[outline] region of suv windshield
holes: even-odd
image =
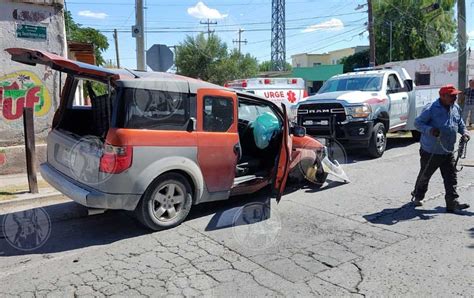
[[[318,94],[330,92],[343,91],[379,91],[382,86],[382,76],[366,76],[360,77],[348,77],[332,79],[328,80],[321,88],[318,92]]]

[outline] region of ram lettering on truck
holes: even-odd
[[[403,130],[411,130],[415,139],[420,137],[414,126],[414,119],[423,107],[417,104],[413,82],[406,70],[402,68],[376,68],[374,69],[366,69],[335,76],[326,81],[317,94],[309,97],[297,106],[297,123],[306,128],[308,134],[313,136],[334,138],[347,147],[364,148],[371,157],[381,157],[385,151],[387,140],[386,136],[387,132],[393,132]]]

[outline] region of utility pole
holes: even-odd
[[[146,70],[145,55],[144,32],[144,21],[143,10],[144,12],[143,4],[143,0],[136,0],[136,7],[135,5],[136,13],[136,23],[135,27],[136,31],[136,52],[137,66],[137,70],[144,71]]]
[[[118,45],[118,38],[117,29],[114,29],[113,37],[115,42],[116,59],[116,62],[117,68],[120,68],[119,50]]]
[[[368,21],[369,41],[370,47],[369,51],[370,55],[369,62],[369,67],[374,67],[375,65],[376,58],[375,57],[375,43],[374,24],[373,19],[372,2],[371,0],[367,0],[368,10]]]
[[[212,32],[213,34],[215,30],[210,30],[210,25],[217,25],[217,21],[210,21],[210,19],[207,19],[207,21],[200,21],[200,24],[207,24],[208,30],[207,28],[208,39],[209,39]]]
[[[393,22],[391,21],[389,22],[390,28],[390,36],[389,41],[390,39],[389,57],[389,62],[392,62],[392,43],[393,27]]]
[[[177,50],[178,46],[176,45],[172,45],[174,46],[170,46],[170,48],[173,48],[174,54],[173,62],[176,68],[176,73],[180,72],[179,71],[178,66],[176,64]]]
[[[238,52],[240,55],[241,51],[241,45],[242,43],[247,44],[247,40],[245,39],[246,40],[241,40],[241,35],[244,30],[240,28],[239,27],[238,35],[238,37],[239,35],[238,40],[233,40],[233,43],[237,43],[238,45]]]
[[[467,39],[466,34],[466,11],[465,0],[457,0],[457,10],[458,14],[457,18],[458,22],[458,78],[458,85],[459,90],[463,91],[466,87],[466,66],[467,68],[466,43]],[[463,106],[464,106],[464,101],[462,102]]]

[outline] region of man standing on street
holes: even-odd
[[[465,124],[470,126],[471,128],[474,124],[474,79],[470,79],[469,82],[469,87],[465,89],[464,94],[463,118]],[[469,115],[470,112],[470,117]]]
[[[461,117],[461,109],[456,103],[457,95],[462,92],[458,90],[452,85],[447,85],[442,87],[439,91],[440,98],[426,107],[421,114],[415,121],[415,126],[422,134],[421,138],[420,159],[421,168],[415,185],[415,189],[412,193],[414,206],[422,206],[422,201],[428,189],[429,180],[439,167],[444,182],[446,207],[447,212],[453,212],[464,209],[469,208],[468,204],[459,203],[457,199],[459,196],[456,191],[457,181],[457,175],[455,165],[454,151],[457,133],[460,133],[464,138],[469,139],[469,134]]]

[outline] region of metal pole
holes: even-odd
[[[239,28],[239,33],[238,31],[239,36],[238,41],[238,52],[240,55],[241,51],[241,36],[242,30],[243,29]]]
[[[457,5],[458,17],[457,15],[458,23],[458,66],[459,64],[458,71],[458,81],[459,89],[463,91],[466,87],[466,69],[467,65],[466,46],[466,11],[465,0],[458,0]],[[461,105],[464,106],[464,101]]]
[[[374,67],[375,65],[376,58],[375,57],[375,41],[374,26],[372,8],[372,4],[371,0],[367,0],[368,8],[368,22],[370,50],[369,49],[370,54],[369,63],[369,67]]]
[[[393,61],[392,60],[392,21],[390,21],[390,41],[389,56],[389,62]]]
[[[143,71],[147,70],[146,69],[145,56],[144,31],[144,27],[143,6],[143,0],[136,0],[136,25],[139,30],[139,34],[136,35],[136,49],[137,69]]]
[[[114,29],[114,33],[113,35],[115,43],[116,57],[116,62],[117,68],[120,68],[120,62],[119,53],[118,42],[118,38],[117,29]]]
[[[33,113],[33,109],[31,108],[24,107],[23,110],[24,135],[25,141],[26,164],[27,166],[27,175],[30,193],[38,193],[38,188],[36,172],[36,165],[35,142],[34,124]]]

